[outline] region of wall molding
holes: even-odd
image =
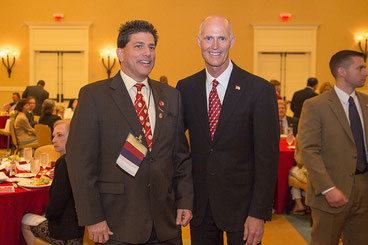
[[[15,87],[9,86],[0,86],[0,92],[13,92],[24,91],[26,87],[24,86],[18,86],[20,87],[14,86]],[[0,82],[0,83],[4,83],[2,82]]]

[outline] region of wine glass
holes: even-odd
[[[43,153],[41,153],[40,156],[40,165],[42,166],[43,170],[42,172],[41,170],[41,172],[43,176],[46,172],[46,170],[45,170],[49,162],[49,154],[45,152]]]
[[[40,170],[40,163],[39,159],[32,159],[30,165],[31,163],[31,173],[37,175],[37,174]]]
[[[25,149],[24,147],[23,156],[24,158],[27,163],[29,163],[31,161],[33,152],[32,153],[32,148],[28,147],[26,147]]]
[[[294,141],[293,128],[288,127],[290,128],[287,129],[287,135],[286,140],[288,145],[291,146]]]

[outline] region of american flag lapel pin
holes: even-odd
[[[235,90],[239,90],[240,92],[240,86],[236,85],[235,86]]]

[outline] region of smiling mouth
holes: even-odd
[[[149,61],[142,60],[140,61],[139,62],[139,63],[148,64],[152,63]]]
[[[211,56],[212,55],[214,56],[218,56],[223,52],[209,52]]]

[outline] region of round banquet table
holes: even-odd
[[[49,199],[49,187],[44,187],[42,188],[26,190],[19,188],[15,188],[15,192],[7,193],[0,193],[0,244],[15,245],[23,244],[26,245],[26,243],[22,235],[21,228],[21,224],[22,216],[27,213],[32,213],[41,215],[45,212],[46,206]],[[6,182],[2,182],[0,186],[12,186],[12,183]]]
[[[288,193],[289,189],[288,182],[289,170],[295,165],[295,161],[294,156],[295,149],[292,149],[288,148],[288,145],[285,138],[281,138],[280,141],[280,150],[279,163],[277,183],[276,191],[275,196],[275,202],[274,204],[276,213],[282,213],[287,203],[288,197]],[[293,146],[295,146],[294,143]]]
[[[9,120],[9,116],[5,115],[7,116],[0,116],[0,129],[4,129],[7,121],[8,118]],[[6,148],[7,146],[7,137],[3,135],[0,135],[0,148]]]

